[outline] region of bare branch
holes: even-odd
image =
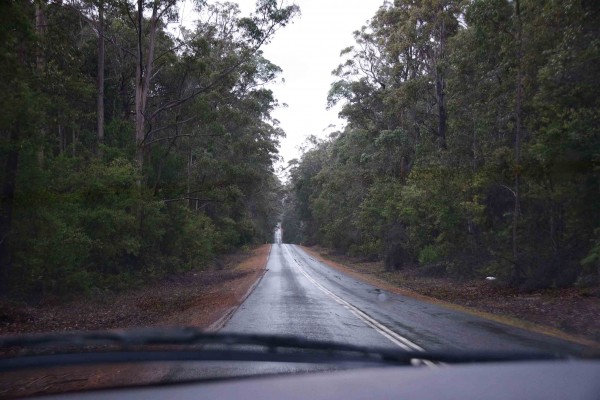
[[[515,197],[517,196],[514,190],[509,187],[506,185],[503,184],[499,184],[497,185],[506,189],[512,193]]]
[[[174,139],[181,137],[214,137],[223,136],[223,134],[180,134],[172,136],[158,138],[144,143],[144,145],[149,145],[162,141]]]
[[[160,200],[166,203],[178,201],[187,201],[191,200],[205,202],[215,202],[220,203],[224,201],[219,200],[209,199],[205,199],[190,197],[185,196],[183,197],[170,199],[166,199]]]
[[[251,59],[266,41],[270,38],[273,33],[277,31],[277,23],[271,24],[263,38],[251,48],[246,56],[241,58],[238,62],[234,64],[216,77],[212,82],[205,86],[180,99],[174,100],[167,103],[153,112],[151,118],[156,118],[161,113],[180,106],[204,92],[208,91],[216,86],[224,79],[246,62]]]

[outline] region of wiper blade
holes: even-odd
[[[224,333],[210,333],[191,327],[181,328],[151,328],[124,330],[91,331],[62,332],[46,334],[35,334],[0,337],[0,350],[12,347],[23,347],[32,348],[46,346],[68,345],[73,346],[117,345],[124,346],[163,345],[197,345],[216,344],[233,346],[238,345],[256,345],[268,347],[305,348],[325,350],[329,349],[340,350],[355,350],[363,347],[333,342],[312,340],[293,336],[250,334]]]
[[[309,363],[360,363],[390,365],[412,365],[417,360],[446,363],[459,363],[563,359],[564,355],[551,353],[523,352],[437,351],[409,351],[358,346],[325,341],[309,340],[292,336],[256,335],[224,333],[207,333],[194,328],[178,328],[174,329],[152,329],[113,331],[76,332],[0,337],[0,353],[18,353],[11,357],[0,358],[0,372],[22,369],[90,364],[101,364],[166,361],[243,361]]]

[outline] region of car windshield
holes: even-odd
[[[568,0],[295,0],[7,0],[0,5],[0,397],[55,393],[103,387],[275,374],[317,373],[369,365],[426,368],[455,363],[593,357],[600,353],[600,73],[600,7],[596,1]]]

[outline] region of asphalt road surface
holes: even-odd
[[[420,350],[451,350],[556,351],[576,354],[586,349],[578,345],[548,336],[534,333],[382,290],[369,284],[358,281],[318,261],[295,245],[281,244],[277,241],[272,247],[265,274],[252,293],[222,328],[221,332],[253,333],[301,336],[310,339],[333,341],[358,345]],[[263,363],[212,363],[191,368],[179,369],[171,374],[179,379],[183,378],[302,371],[328,367],[310,365]]]

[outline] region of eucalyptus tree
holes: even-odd
[[[237,52],[237,60],[212,73],[208,81],[199,82],[192,86],[179,98],[168,98],[158,102],[154,108],[147,109],[148,97],[153,88],[152,84],[153,70],[156,62],[165,53],[155,54],[157,32],[161,26],[174,17],[176,0],[161,1],[153,0],[146,2],[138,0],[136,5],[125,3],[124,8],[137,33],[135,108],[135,125],[136,159],[139,165],[143,168],[147,142],[152,141],[156,121],[163,113],[175,110],[199,95],[218,85],[258,51],[262,45],[268,42],[279,28],[287,25],[299,10],[295,5],[280,7],[279,2],[272,0],[259,0],[255,13],[248,17],[240,18],[237,6],[231,2],[221,5],[206,5],[204,1],[196,3],[197,10],[204,14],[206,19],[203,26],[198,27],[197,35],[223,35],[229,47]],[[147,7],[152,11],[146,25],[143,13]],[[184,47],[185,43],[177,43],[171,51]],[[143,34],[146,28],[148,30],[147,37]],[[207,32],[202,30],[208,28]]]
[[[242,18],[236,5],[198,3],[202,17],[199,24],[177,38],[166,27],[177,11],[175,1],[69,1],[57,2],[1,2],[1,102],[4,112],[0,120],[0,153],[2,162],[0,212],[1,283],[9,285],[13,296],[68,294],[104,287],[118,288],[151,275],[206,265],[218,254],[269,237],[280,213],[280,184],[273,170],[278,140],[284,134],[270,114],[278,104],[271,91],[263,87],[280,73],[280,69],[265,59],[259,49],[298,12],[297,6],[281,7],[277,1],[259,1],[255,14]],[[141,145],[135,140],[140,114],[144,131]]]
[[[598,135],[597,67],[600,8],[591,2],[481,0],[476,2],[417,0],[385,3],[366,26],[355,33],[356,45],[341,52],[345,60],[334,72],[336,78],[327,97],[330,104],[343,103],[340,115],[348,121],[347,129],[331,141],[308,152],[294,167],[288,202],[303,210],[302,214],[285,210],[296,231],[312,232],[313,240],[342,250],[384,259],[390,269],[416,264],[463,277],[490,273],[525,289],[597,281],[599,216],[598,202],[593,199],[598,189],[597,161]],[[315,153],[324,157],[316,173],[298,174],[313,164]],[[307,192],[305,181],[313,185]]]

